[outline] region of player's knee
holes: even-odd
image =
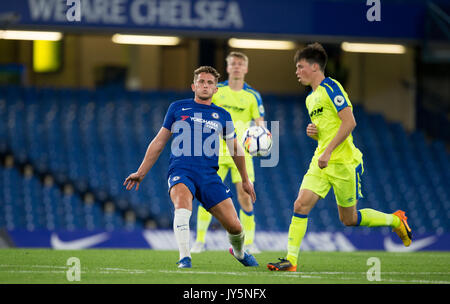
[[[237,192],[237,196],[239,203],[243,209],[247,212],[251,212],[253,209],[253,204],[250,195],[247,193],[242,189],[238,189]]]
[[[244,192],[246,191],[240,190],[237,191],[237,196],[239,201],[245,200],[247,193]]]
[[[241,187],[237,187],[237,196],[239,201],[251,200],[250,199],[250,195],[244,191],[245,190]]]
[[[239,234],[243,231],[242,226],[238,219],[235,221],[226,228],[227,232],[234,235]]]
[[[175,197],[177,198],[172,198],[172,199],[175,209],[186,209],[191,210],[192,208],[192,204],[188,199],[180,197]]]
[[[356,226],[357,222],[357,218],[353,216],[340,216],[340,221],[346,226]]]
[[[305,202],[300,199],[297,199],[294,203],[294,212],[300,214],[308,214],[310,210],[310,208]]]

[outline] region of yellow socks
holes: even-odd
[[[197,230],[196,241],[198,242],[205,243],[205,239],[208,228],[212,219],[212,216],[206,209],[199,205],[198,209],[197,220]]]
[[[197,227],[196,242],[205,243],[206,234],[212,219],[212,215],[204,208],[201,206],[198,207],[197,222]],[[255,221],[253,211],[249,212],[245,212],[242,208],[240,211],[240,220],[243,227],[245,234],[245,245],[252,244],[254,240],[255,232]]]
[[[369,208],[364,208],[366,209],[361,209],[357,211],[358,215],[358,222],[357,226],[375,227],[388,226],[393,228],[397,228],[400,224],[400,219],[396,216],[392,214],[388,214]]]
[[[254,215],[253,211],[249,212],[247,212],[242,209],[240,209],[240,220],[243,227],[243,229],[245,233],[245,240],[244,245],[248,245],[253,243],[255,234],[255,222]]]
[[[298,257],[302,240],[306,232],[308,219],[306,215],[295,213],[292,217],[290,227],[289,225],[287,254],[286,259],[290,261],[292,265],[296,266],[298,262]],[[392,214],[387,214],[373,209],[366,208],[357,211],[358,215],[358,226],[376,227],[385,226],[389,226],[396,229],[401,223],[400,219],[396,216]]]
[[[307,226],[307,222],[308,220],[307,215],[304,215],[295,213],[292,217],[291,223],[289,227],[288,240],[288,251],[286,259],[290,261],[292,265],[296,266],[297,264],[298,256],[302,240],[306,232]]]

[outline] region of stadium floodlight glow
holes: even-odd
[[[22,31],[4,30],[0,30],[0,39],[23,40],[33,40],[54,41],[58,41],[62,39],[62,33],[60,32],[38,31]]]
[[[174,36],[160,36],[138,35],[113,34],[112,38],[112,42],[120,44],[128,44],[151,45],[159,45],[170,46],[179,45],[181,38]]]
[[[397,44],[387,44],[365,43],[355,43],[343,42],[341,45],[342,50],[349,52],[372,53],[396,54],[405,54],[406,50],[405,46]]]
[[[229,46],[234,48],[253,49],[261,49],[284,50],[291,50],[295,48],[295,43],[291,41],[281,40],[266,40],[248,39],[244,39],[232,38],[228,40]]]

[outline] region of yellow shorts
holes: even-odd
[[[363,161],[356,161],[353,163],[348,164],[342,163],[329,163],[327,167],[323,169],[318,168],[317,159],[313,159],[310,164],[309,168],[303,179],[300,189],[307,189],[312,191],[322,198],[326,197],[331,187],[333,188],[337,204],[343,207],[350,207],[356,204],[357,200],[363,197],[361,190],[361,176],[364,172],[363,165]]]
[[[219,168],[217,173],[223,181],[224,181],[230,169],[231,171],[231,175],[232,183],[242,182],[242,179],[236,166],[231,156],[219,156]],[[254,171],[253,160],[251,156],[246,156],[245,158],[247,174],[248,174],[250,181],[255,182],[255,175]]]

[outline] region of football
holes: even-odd
[[[270,153],[272,146],[272,136],[269,130],[263,127],[259,126],[251,126],[244,132],[243,139],[243,144],[245,149],[250,155],[255,156],[266,156]]]

